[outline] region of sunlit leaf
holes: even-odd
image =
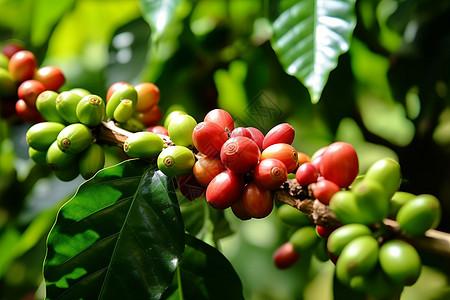
[[[181,2],[181,0],[140,0],[141,7],[143,14],[144,19],[148,22],[152,30],[155,39],[163,33],[175,14],[177,7]]]
[[[298,78],[308,89],[313,103],[318,102],[330,72],[337,66],[339,56],[347,51],[356,21],[354,9],[355,0],[283,0],[279,5],[284,9],[273,24],[273,32],[272,45],[278,56],[286,72]]]
[[[147,162],[140,160],[130,160],[101,171],[92,179],[81,185],[76,195],[61,208],[56,222],[48,238],[48,251],[43,272],[47,283],[47,298],[54,299],[160,299],[162,294],[172,282],[173,274],[183,253],[184,247],[184,229],[176,197],[171,180]]]

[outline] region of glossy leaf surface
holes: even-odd
[[[148,22],[151,28],[155,38],[157,39],[165,30],[167,26],[170,22],[175,13],[177,7],[181,1],[179,0],[140,0],[142,10],[144,19]]]
[[[184,251],[184,229],[175,193],[170,179],[144,160],[130,160],[103,170],[90,180],[81,185],[75,196],[61,208],[56,222],[48,238],[48,251],[43,273],[47,284],[47,299],[160,299],[162,294],[172,282],[173,274]]]
[[[273,24],[273,36],[272,45],[277,54],[279,59],[287,73],[298,78],[308,89],[313,103],[318,102],[330,72],[337,66],[338,57],[349,49],[349,45],[353,30],[356,24],[354,9],[355,0],[283,0],[279,6],[284,9]]]

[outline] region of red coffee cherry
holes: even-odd
[[[55,66],[44,66],[46,67],[39,68],[35,73],[33,77],[33,79],[40,81],[44,86],[45,86],[46,90],[58,91],[65,82],[65,77],[62,71],[59,67]]]
[[[210,206],[217,209],[225,209],[229,207],[241,197],[244,186],[244,180],[242,176],[234,173],[228,170],[225,170],[216,176],[209,184],[206,190],[206,199]]]
[[[269,190],[273,190],[279,188],[281,184],[287,180],[287,176],[288,172],[285,166],[281,161],[277,159],[270,158],[263,160],[255,166],[253,174],[254,183],[261,187]]]
[[[261,160],[269,158],[274,158],[279,160],[283,162],[286,167],[288,173],[292,172],[297,168],[298,162],[298,154],[294,147],[288,144],[280,143],[279,144],[275,144],[265,148],[261,154]]]
[[[219,156],[222,146],[228,139],[228,135],[224,128],[219,125],[219,124],[211,122],[200,122],[194,129],[192,136],[193,142],[196,149],[207,156]]]
[[[145,127],[153,126],[159,123],[162,119],[163,115],[161,110],[159,106],[155,104],[150,110],[143,112],[135,113],[135,118],[141,122]]]
[[[211,122],[219,124],[223,129],[227,128],[231,133],[234,129],[234,122],[232,116],[226,111],[222,109],[214,109],[207,113],[207,114],[204,119],[204,122]]]
[[[16,81],[20,83],[24,81],[32,78],[37,67],[37,61],[33,53],[27,50],[21,50],[13,55],[10,59],[8,67],[8,70],[12,76]]]
[[[295,132],[292,126],[287,123],[284,123],[277,125],[270,130],[265,136],[264,140],[263,141],[263,149],[265,149],[270,146],[274,144],[283,143],[288,144],[292,144],[293,140],[294,140]]]
[[[241,220],[248,220],[252,218],[252,217],[248,215],[245,209],[243,199],[241,198],[239,199],[231,205],[231,209],[234,215]]]
[[[302,165],[302,164],[307,162],[311,162],[311,158],[306,154],[302,152],[299,152],[298,150],[298,166]]]
[[[158,87],[154,84],[149,82],[143,82],[136,85],[135,86],[138,96],[138,101],[136,106],[135,109],[137,112],[143,112],[147,111],[153,107],[155,105],[159,103],[160,97],[160,91]]]
[[[168,130],[164,127],[159,125],[155,125],[153,126],[147,127],[146,131],[168,136]]]
[[[22,50],[26,50],[25,49],[23,46],[16,42],[10,42],[6,44],[5,44],[2,50],[2,53],[10,59],[14,54]]]
[[[251,171],[256,165],[259,161],[261,153],[258,147],[254,141],[249,138],[239,136],[231,138],[224,143],[221,149],[220,156],[222,162],[226,168],[236,173],[241,174],[247,173]]]
[[[359,170],[359,164],[357,154],[353,146],[345,142],[335,142],[327,147],[321,158],[320,167],[320,173],[324,178],[332,181],[342,188],[347,187],[352,183],[358,174]]]
[[[187,199],[192,201],[200,197],[204,196],[206,189],[206,188],[198,183],[194,175],[193,174],[189,174],[182,177],[178,178],[177,179],[178,183],[178,187],[182,195],[187,198]]]
[[[322,179],[323,180],[318,180],[313,186],[312,190],[313,190],[314,197],[324,204],[328,205],[331,198],[334,194],[340,190],[340,187],[336,184],[330,180]]]
[[[325,152],[328,146],[326,146],[321,148],[314,153],[311,158],[311,163],[313,163],[316,168],[320,173],[320,165],[323,153]]]
[[[111,85],[110,86],[107,91],[106,101],[108,102],[110,98],[115,91],[120,89],[123,86],[133,86],[129,83],[125,82],[116,82]]]
[[[274,253],[273,257],[273,261],[276,267],[283,270],[292,267],[300,258],[300,254],[294,251],[293,245],[289,242],[286,242],[277,249]]]
[[[32,123],[35,123],[44,121],[43,119],[35,107],[32,107],[27,104],[23,99],[19,99],[16,103],[15,106],[15,110],[18,116],[24,121]]]
[[[316,225],[316,232],[318,236],[325,239],[329,237],[329,235],[333,232],[335,228],[329,227],[325,227],[318,225]]]
[[[261,151],[263,150],[263,144],[264,136],[262,132],[258,129],[253,127],[247,127],[247,128],[250,132],[252,137],[251,137],[255,142],[257,144]]]
[[[296,172],[296,179],[298,183],[302,186],[306,186],[312,183],[315,183],[320,175],[318,171],[315,166],[311,163],[305,163],[298,167],[298,168]]]
[[[198,159],[194,165],[193,169],[193,173],[197,180],[201,185],[207,186],[212,180],[212,179],[225,170],[225,166],[222,164],[221,160],[217,157],[203,157]]]
[[[241,127],[236,127],[231,133],[230,137],[242,136],[245,137],[252,139],[252,137],[251,133],[247,128]]]
[[[256,218],[263,218],[267,216],[272,212],[274,204],[273,193],[269,190],[261,188],[251,181],[245,188],[242,197],[243,203],[246,211],[249,216]]]
[[[27,80],[21,83],[18,88],[17,92],[19,99],[23,99],[28,105],[32,107],[36,107],[36,100],[39,94],[46,90],[45,86],[40,82],[36,80]]]

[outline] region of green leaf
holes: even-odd
[[[185,254],[180,263],[180,273],[178,279],[178,286],[182,288],[183,299],[210,300],[208,299],[222,300],[227,300],[231,299],[235,300],[244,299],[242,289],[242,284],[237,274],[229,261],[215,248],[190,235],[186,235],[186,241]]]
[[[47,285],[47,298],[52,299],[158,299],[172,282],[173,274],[184,251],[184,229],[176,197],[171,180],[147,162],[140,160],[129,160],[120,164],[103,170],[90,180],[81,185],[75,196],[61,208],[56,222],[48,238],[48,252],[44,267],[44,275]]]
[[[176,10],[178,6],[181,2],[181,0],[140,0],[141,9],[143,14],[144,19],[148,22],[151,28],[154,39],[158,39],[163,33],[175,14]]]
[[[337,66],[339,56],[348,50],[351,37],[356,23],[356,19],[354,10],[355,0],[282,0],[279,7],[285,8],[273,23],[273,31],[272,46],[287,73],[296,77],[308,88],[312,103],[318,103],[330,72]]]

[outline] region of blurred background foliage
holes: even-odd
[[[271,24],[279,14],[280,7],[292,1],[254,0],[143,1],[127,0],[0,0],[0,44],[16,40],[35,53],[41,65],[59,65],[68,79],[63,89],[82,87],[105,97],[108,86],[117,81],[126,81],[134,84],[144,81],[156,82],[161,91],[160,106],[165,114],[180,107],[199,120],[211,109],[218,107],[228,110],[240,126],[255,126],[265,133],[275,124],[288,121],[297,130],[293,146],[309,155],[338,139],[354,144],[360,159],[361,174],[377,159],[387,156],[400,160],[404,178],[402,190],[414,193],[429,193],[438,196],[443,205],[443,217],[439,230],[450,232],[450,112],[449,102],[450,64],[450,2],[446,0],[356,0],[357,22],[349,51],[340,57],[338,67],[332,71],[318,104],[312,104],[308,91],[295,77],[286,74],[271,45],[272,33]],[[66,183],[59,182],[47,170],[36,166],[28,159],[24,132],[31,125],[0,119],[0,299],[32,299],[43,295],[41,268],[45,253],[45,239],[60,205],[74,194],[82,179]],[[286,240],[289,230],[278,221],[274,212],[267,219],[242,222],[231,217],[227,218],[234,233],[219,241],[219,247],[235,267],[243,283],[246,299],[332,299],[333,265],[305,258],[291,270],[279,271],[272,264],[271,257],[274,250]],[[422,253],[426,265],[418,284],[405,290],[401,299],[449,299],[450,261]],[[162,14],[151,14],[151,5],[163,5]],[[185,211],[198,204],[180,200]],[[116,163],[112,157],[108,164]]]

